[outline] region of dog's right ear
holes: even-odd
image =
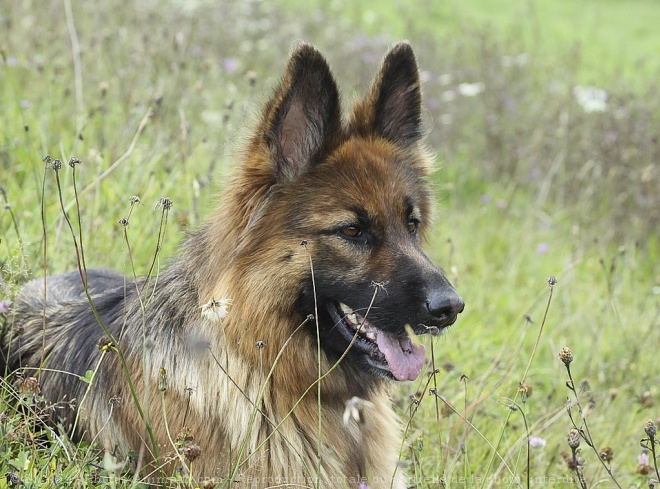
[[[416,59],[411,46],[405,41],[394,46],[385,57],[368,95],[354,107],[350,122],[350,132],[365,137],[376,135],[402,147],[410,147],[422,139],[422,103],[421,87]]]
[[[337,143],[341,134],[341,115],[338,89],[326,60],[312,45],[302,44],[291,55],[285,75],[275,94],[265,107],[259,133],[263,137],[270,154],[270,160],[277,181],[289,181],[297,178],[309,167],[322,159]]]

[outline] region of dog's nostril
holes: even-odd
[[[431,315],[442,320],[446,319],[453,318],[463,311],[465,306],[463,298],[453,289],[449,291],[445,290],[432,291],[426,303],[427,308]]]

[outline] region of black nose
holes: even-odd
[[[443,323],[447,325],[452,324],[456,319],[457,315],[463,311],[465,305],[463,300],[456,290],[450,286],[446,286],[431,290],[428,296],[426,304],[429,313]]]

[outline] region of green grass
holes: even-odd
[[[7,205],[0,217],[1,300],[10,298],[22,281],[43,274],[42,180],[49,274],[76,268],[75,250],[61,212],[53,174],[40,159],[47,153],[66,162],[73,154],[82,160],[77,175],[87,265],[131,271],[118,219],[127,215],[133,194],[141,198],[127,231],[138,273],[147,273],[156,245],[161,212],[153,208],[161,196],[174,200],[159,266],[174,254],[185,230],[197,228],[214,206],[214,195],[232,168],[236,144],[281,71],[291,43],[304,38],[326,52],[348,101],[365,87],[386,47],[396,38],[412,39],[426,77],[424,89],[428,104],[429,140],[438,152],[439,170],[434,176],[440,202],[428,254],[443,267],[468,303],[455,328],[434,343],[437,393],[462,416],[423,388],[425,380],[399,388],[396,399],[405,419],[410,395],[424,396],[409,429],[404,459],[423,487],[436,487],[440,477],[451,487],[471,487],[508,486],[506,469],[482,436],[493,444],[517,477],[525,478],[527,437],[523,413],[531,434],[548,440],[545,448],[532,450],[531,475],[549,487],[573,487],[562,451],[570,452],[565,436],[572,426],[566,411],[568,373],[556,355],[568,345],[575,358],[570,368],[577,384],[587,380],[591,388],[580,396],[596,446],[613,448],[612,471],[624,487],[648,487],[649,476],[637,473],[645,420],[658,418],[660,320],[659,159],[657,135],[660,107],[653,88],[659,69],[660,35],[657,30],[660,7],[651,1],[617,2],[525,2],[499,1],[378,3],[378,9],[361,3],[337,1],[312,10],[290,1],[286,5],[257,2],[178,8],[195,2],[131,5],[117,0],[101,3],[72,2],[75,31],[82,47],[80,75],[76,78],[64,4],[9,2],[0,15],[5,34],[0,42],[0,184],[5,188]],[[98,453],[47,431],[34,440],[33,417],[17,412],[6,396],[1,402],[0,474],[11,472],[38,488],[42,476],[77,481],[80,487],[93,487]],[[580,82],[608,89],[608,112],[586,114],[574,101],[570,89]],[[589,487],[613,484],[583,441],[584,470]],[[485,83],[483,95],[443,99],[464,81]],[[527,64],[503,70],[501,57],[525,52],[530,54]],[[64,203],[74,202],[71,171],[62,170]],[[521,380],[534,389],[524,403],[518,391]],[[545,323],[551,274],[557,278]],[[523,375],[538,339],[538,348],[524,380]],[[509,409],[514,398],[523,411]],[[444,73],[454,80],[446,84],[439,79]]]
[[[453,0],[438,2],[428,2],[421,0],[402,2],[387,0],[379,2],[356,1],[350,2],[336,0],[332,2],[313,2],[316,8],[358,24],[368,33],[374,35],[385,33],[396,38],[409,38],[414,41],[430,37],[438,38],[447,37],[463,39],[476,29],[484,27],[497,32],[499,38],[515,40],[521,47],[554,63],[564,63],[579,50],[581,61],[579,79],[582,83],[598,85],[618,78],[622,75],[638,81],[641,87],[660,71],[660,61],[656,53],[660,51],[660,35],[654,25],[660,20],[657,3],[652,0],[608,1],[589,0],[578,2],[570,0],[537,1],[497,0]],[[309,2],[290,1],[298,7],[307,6]]]

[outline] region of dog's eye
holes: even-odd
[[[409,219],[407,223],[407,228],[410,234],[415,235],[417,234],[419,228],[420,222],[419,220],[415,219]]]
[[[341,229],[340,232],[343,236],[349,238],[353,239],[358,238],[362,236],[362,231],[359,227],[355,226],[348,226]]]

